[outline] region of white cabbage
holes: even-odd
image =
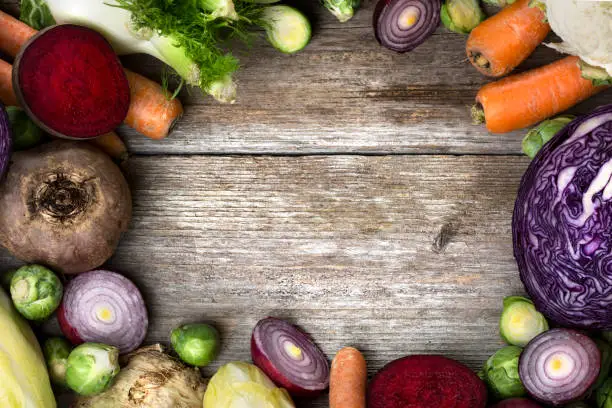
[[[10,299],[4,291],[0,288],[0,408],[55,408],[56,404],[42,353],[38,343],[30,327],[14,308]]]
[[[561,52],[578,56],[588,64],[603,68],[612,76],[612,1],[608,0],[546,0],[547,18],[553,30],[563,41],[562,43],[548,44],[547,45]]]

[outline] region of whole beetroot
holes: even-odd
[[[16,257],[26,262],[44,264],[58,271],[69,274],[84,272],[100,266],[112,255],[123,232],[127,230],[131,215],[131,197],[128,185],[122,173],[109,157],[94,147],[84,143],[65,141],[55,141],[30,150],[16,153],[11,157],[11,165],[5,180],[0,187],[0,242]]]

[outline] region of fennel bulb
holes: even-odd
[[[546,44],[550,47],[564,53],[578,56],[587,64],[605,69],[608,75],[612,76],[612,1],[558,0],[546,0],[547,17],[552,29],[563,41],[562,43]]]
[[[14,308],[10,299],[4,291],[0,288],[0,406],[4,408],[55,408],[56,404],[42,353],[39,345],[30,327]]]
[[[230,24],[217,19],[232,21],[239,18],[232,0],[198,0],[179,5],[172,5],[173,13],[165,12],[164,7],[165,2],[130,0],[45,0],[56,23],[71,23],[87,26],[103,34],[109,41],[117,53],[121,55],[140,53],[148,54],[162,61],[174,69],[187,84],[197,86],[221,102],[234,103],[236,96],[236,83],[231,77],[238,68],[238,61],[230,54],[224,53],[217,45],[218,35],[217,26]]]

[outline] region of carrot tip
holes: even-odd
[[[478,125],[486,123],[485,114],[483,106],[479,103],[475,103],[471,108],[471,113],[473,124]]]

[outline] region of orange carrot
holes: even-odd
[[[131,101],[128,113],[124,123],[137,130],[144,135],[153,139],[161,139],[167,136],[183,113],[183,106],[177,98],[169,100],[167,94],[159,84],[129,70],[125,70],[131,90]]]
[[[362,354],[354,348],[350,347],[346,347],[339,351],[332,362],[331,371],[329,401],[330,408],[366,408],[366,399],[367,369],[366,362]]]
[[[486,85],[479,90],[476,99],[477,104],[473,109],[473,114],[475,121],[480,123],[485,122],[488,130],[493,133],[504,133],[530,126],[568,109],[578,103],[607,88],[606,86],[595,87],[590,80],[582,78],[577,57],[570,56],[545,66],[526,72],[508,77]]]
[[[133,72],[125,70],[131,88],[131,103],[125,123],[144,135],[154,139],[161,139],[167,136],[178,119],[182,116],[183,110],[181,102],[177,99],[169,100],[166,92],[159,84]],[[37,31],[9,15],[0,11],[0,50],[15,58],[20,49]]]
[[[18,106],[17,99],[13,89],[12,82],[12,65],[0,59],[0,102],[7,106]]]
[[[528,57],[545,38],[550,31],[550,27],[542,10],[529,4],[531,0],[517,0],[515,3],[503,9],[498,13],[484,21],[471,32],[467,42],[466,49],[468,57],[473,65],[483,74],[492,77],[500,77],[509,73]]]
[[[111,132],[104,135],[98,137],[89,141],[91,143],[97,146],[101,150],[108,154],[111,157],[121,163],[128,159],[128,151],[126,146],[122,139],[114,132]]]
[[[20,48],[33,36],[38,32],[34,29],[13,17],[5,13],[0,11],[0,49],[12,57],[16,56]]]

